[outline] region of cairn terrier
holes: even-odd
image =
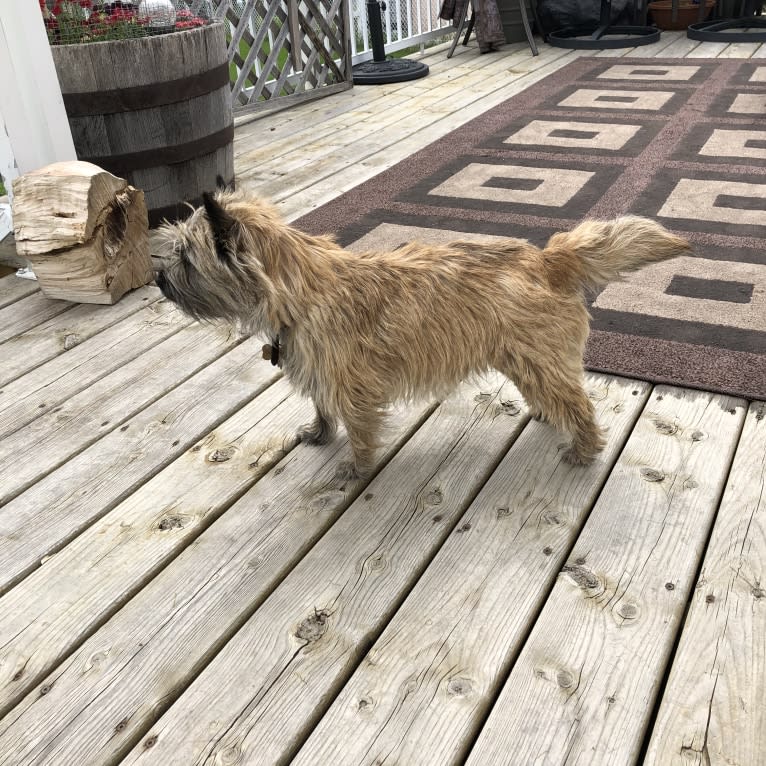
[[[621,273],[685,253],[690,245],[651,220],[628,216],[609,221],[586,220],[568,233],[556,233],[542,250],[521,239],[480,242],[457,241],[447,245],[408,244],[390,252],[353,253],[342,248],[330,238],[312,236],[285,224],[268,204],[240,192],[205,194],[204,203],[184,223],[165,224],[155,282],[166,297],[195,319],[228,321],[271,338],[271,360],[280,364],[296,389],[313,400],[317,418],[298,432],[303,441],[320,445],[333,437],[338,419],[346,426],[354,456],[348,475],[364,476],[371,467],[386,406],[394,401],[423,397],[442,397],[467,377],[494,368],[513,380],[534,414],[572,437],[565,458],[573,464],[589,464],[605,443],[583,385],[583,352],[590,325],[583,294],[619,278]]]

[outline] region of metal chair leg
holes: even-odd
[[[475,13],[472,12],[471,17],[469,21],[464,39],[462,45],[467,46],[472,32],[474,27],[475,21]]]
[[[532,34],[527,13],[525,0],[519,0],[519,4],[522,22],[528,42],[532,52],[533,56],[538,56],[538,51],[535,41]]]
[[[452,57],[456,48],[465,26],[468,14],[470,2],[465,5],[464,13],[461,19],[449,51],[447,55],[448,59]]]

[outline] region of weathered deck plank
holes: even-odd
[[[199,760],[226,760],[232,752],[265,765],[297,748],[296,736],[308,725],[307,706],[318,717],[330,687],[350,671],[429,560],[526,422],[526,417],[513,402],[519,398],[513,386],[492,384],[490,389],[467,386],[440,406],[356,501],[293,570],[172,709],[148,734],[154,746],[139,745],[125,762],[186,764]],[[231,659],[237,656],[238,679],[249,679],[244,685],[234,681]],[[176,727],[184,719],[184,736]]]
[[[123,297],[118,303],[111,306],[97,306],[82,304],[4,342],[0,350],[3,355],[3,364],[0,370],[0,386],[4,386],[9,382],[77,346],[159,299],[161,294],[155,287],[145,287],[134,291]]]
[[[764,724],[764,692],[766,685],[766,601],[765,579],[766,551],[766,403],[756,403],[750,406],[740,443],[702,567],[659,711],[646,757],[645,766],[704,766],[708,764],[760,764],[766,762],[766,728]]]
[[[295,434],[300,425],[311,418],[312,412],[306,402],[299,403],[286,382],[281,380],[246,405],[70,543],[0,599],[0,613],[11,615],[0,628],[0,710],[15,702],[123,603],[277,462],[296,445]]]
[[[209,328],[192,323],[148,351],[0,441],[0,465],[14,467],[6,471],[0,490],[0,504],[5,503],[107,433],[118,427],[128,418],[216,359],[237,342],[225,331],[211,332]],[[130,397],[125,396],[125,390],[130,390]]]
[[[5,437],[52,410],[62,403],[175,334],[192,323],[168,301],[158,301],[128,316],[121,322],[78,346],[73,347],[71,351],[56,357],[4,386],[0,392],[0,437]],[[47,337],[55,343],[60,343],[53,328],[49,327]],[[73,309],[62,316],[71,315],[77,309]]]
[[[0,308],[3,308],[23,298],[36,292],[39,288],[36,281],[18,278],[13,274],[8,275],[0,278]]]
[[[0,343],[9,339],[61,313],[71,310],[74,304],[64,301],[47,299],[39,290],[17,300],[4,308],[0,309]]]
[[[742,401],[705,393],[661,386],[655,389],[551,593],[469,757],[468,766],[586,762],[594,766],[635,763],[694,580],[742,426],[745,409]]]
[[[13,762],[33,760],[37,763],[110,763],[137,740],[156,717],[193,678],[325,530],[363,489],[365,482],[348,482],[336,476],[340,458],[349,457],[345,439],[323,449],[298,445],[276,470],[266,475],[110,621],[50,675],[41,688],[47,693],[31,692],[0,724],[0,753],[7,753]],[[430,412],[430,407],[408,411],[379,456],[378,465],[384,464]],[[191,509],[181,505],[176,512],[202,512],[192,493]],[[149,534],[183,534],[180,529],[158,531],[155,525]],[[283,438],[286,430],[278,425],[269,435]]]
[[[469,530],[449,537],[425,573],[294,760],[294,765],[393,763],[444,766],[462,761],[526,636],[650,393],[649,384],[590,375],[587,383],[601,423],[609,428],[607,449],[589,469],[569,467],[561,461],[561,435],[539,422],[528,426],[457,525]]]
[[[199,439],[278,379],[281,373],[260,360],[260,342],[249,339],[209,365],[54,471],[3,507],[0,516],[0,594],[36,568],[44,558],[54,553],[189,448]],[[182,476],[181,484],[189,484],[189,478]]]
[[[68,385],[57,419],[45,411],[24,427],[30,449],[0,454],[0,497],[10,481],[12,498],[0,510],[0,632],[13,621],[30,642],[0,633],[0,678],[17,661],[4,704],[21,699],[0,722],[0,766],[141,763],[258,766],[305,746],[298,759],[320,766],[333,762],[443,764],[471,749],[489,707],[497,713],[522,689],[517,718],[532,708],[541,719],[512,721],[505,742],[540,743],[540,763],[618,764],[634,754],[642,723],[658,715],[647,761],[654,766],[732,760],[748,766],[766,763],[765,714],[760,698],[765,670],[760,564],[766,555],[761,510],[763,427],[752,405],[705,563],[704,586],[697,590],[663,703],[652,701],[680,622],[684,587],[689,590],[712,517],[714,486],[726,477],[724,448],[715,464],[665,455],[673,470],[707,471],[701,489],[678,491],[664,527],[650,518],[626,521],[626,499],[645,455],[632,449],[644,420],[614,469],[565,573],[556,580],[548,606],[534,606],[578,530],[568,523],[536,528],[531,519],[508,536],[514,514],[483,524],[482,505],[503,508],[504,492],[528,482],[532,504],[556,487],[536,479],[558,440],[544,426],[530,423],[489,480],[471,475],[474,515],[461,518],[452,489],[434,512],[434,464],[454,487],[473,469],[470,457],[488,420],[461,439],[458,410],[414,410],[380,458],[385,467],[369,488],[343,483],[334,470],[349,453],[344,439],[322,450],[299,445],[248,489],[240,455],[210,463],[190,448],[234,431],[239,445],[285,436],[301,417],[291,397],[257,424],[256,405],[286,387],[276,370],[259,360],[258,340],[229,345],[200,327],[197,344],[218,347],[207,359],[189,343],[188,362],[178,338],[175,358],[156,353],[142,380],[134,359],[131,373],[112,372],[75,395],[76,384],[51,377],[52,387]],[[260,179],[274,183],[282,213],[293,219],[361,182],[587,52],[547,48],[535,59],[523,43],[480,57],[474,40],[448,61],[444,45],[426,55],[433,72],[420,81],[353,90],[257,120],[236,132],[237,179],[258,192]],[[13,278],[0,281],[0,385],[76,351],[61,352],[63,327],[86,342],[118,326],[101,318],[129,309],[123,300],[115,308],[57,306],[35,293],[37,284]],[[598,56],[764,57],[766,46],[690,42],[684,33],[664,32],[658,46],[601,51]],[[607,575],[607,592],[590,600],[569,581],[592,562]],[[584,664],[581,685],[562,688],[579,673],[571,642],[584,658],[605,657],[595,677]],[[637,657],[653,656],[641,680],[628,672],[625,657],[638,643]],[[625,590],[632,558],[657,540],[654,554]],[[571,750],[562,745],[561,715],[576,719]],[[689,412],[701,413],[716,397],[690,393]],[[694,519],[688,502],[703,492],[709,501]],[[598,494],[601,475],[597,469],[580,494]],[[540,697],[532,667],[552,679]],[[636,620],[613,611],[627,604],[641,607]],[[283,173],[297,145],[304,165]],[[727,436],[715,433],[698,449],[710,451]],[[547,555],[533,544],[558,533]],[[494,435],[479,450],[504,452]],[[497,608],[485,619],[482,607],[494,593]],[[27,466],[40,450],[44,464],[38,473]],[[528,629],[533,640],[511,669]],[[615,539],[614,550],[595,558],[606,539]],[[605,756],[599,748],[611,737],[618,745]],[[508,671],[514,685],[496,699]],[[480,743],[471,762],[485,766]],[[529,534],[528,560],[517,553]],[[590,602],[613,597],[605,611]]]

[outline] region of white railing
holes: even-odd
[[[423,47],[428,41],[455,34],[450,21],[439,19],[440,0],[385,0],[386,7],[382,15],[385,52],[389,54],[402,49],[418,46]],[[366,0],[350,0],[352,61],[354,65],[373,58],[366,4]]]

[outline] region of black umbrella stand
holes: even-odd
[[[383,38],[382,11],[386,8],[385,3],[380,0],[366,0],[366,10],[369,23],[373,54],[373,60],[356,65],[352,68],[354,85],[368,85],[392,83],[417,79],[426,76],[429,71],[428,66],[423,63],[402,58],[398,59],[386,59]]]

